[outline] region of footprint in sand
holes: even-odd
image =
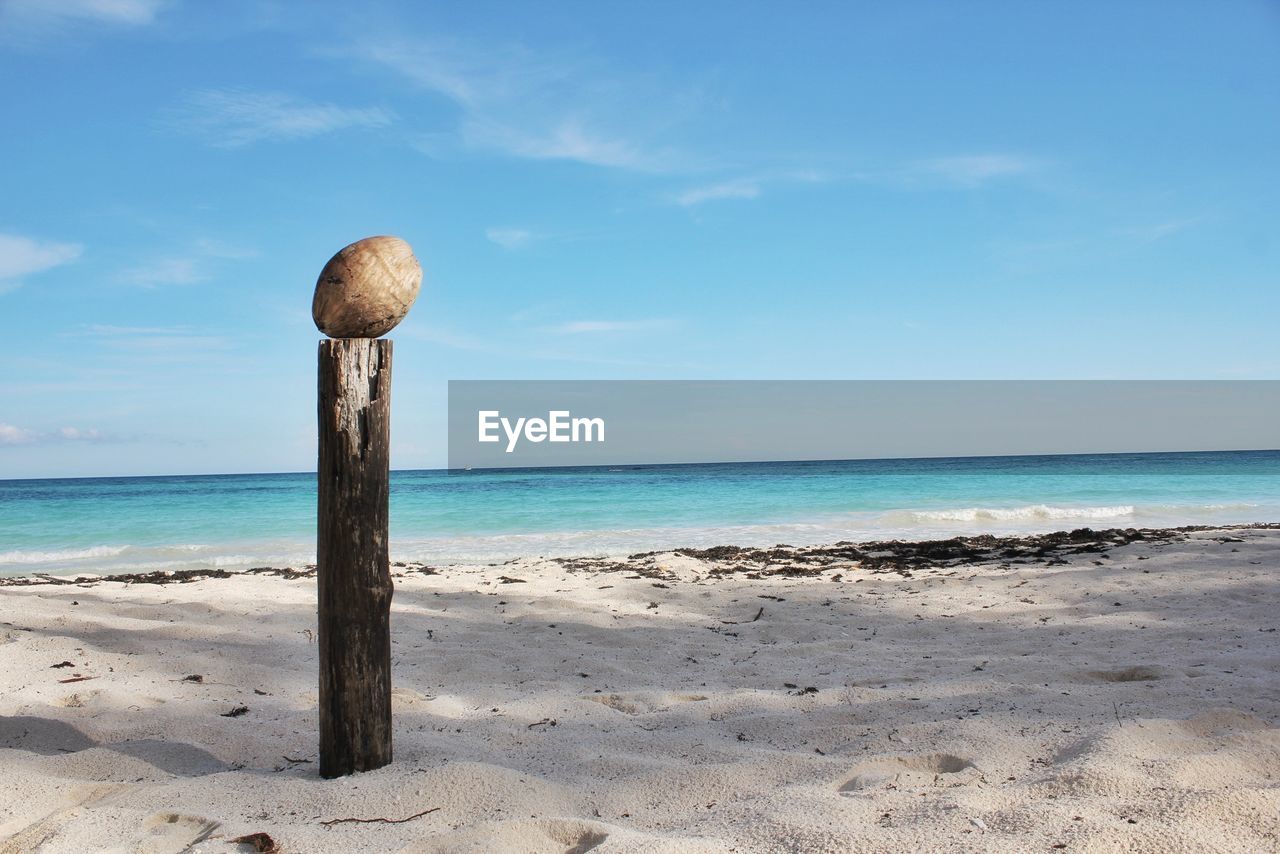
[[[1180,722],[1179,726],[1189,735],[1200,738],[1222,738],[1247,733],[1268,732],[1276,729],[1264,719],[1249,713],[1229,708],[1219,708],[1204,712],[1196,716]]]
[[[59,807],[0,842],[0,854],[27,854],[56,839],[62,830],[75,818],[91,807],[109,802],[111,796],[126,788],[116,784],[78,786],[68,794],[65,802]]]
[[[221,826],[219,822],[201,817],[172,813],[158,813],[149,817],[144,824],[145,834],[135,842],[131,850],[151,852],[155,854],[180,854],[195,845],[206,840]]]
[[[1152,681],[1163,678],[1164,674],[1159,668],[1139,665],[1113,670],[1084,671],[1083,675],[1090,680],[1111,683],[1116,683]]]
[[[71,693],[52,702],[52,705],[67,708],[88,708],[96,705],[104,693],[102,690],[95,689]],[[166,704],[167,700],[157,697],[143,695],[132,697],[130,701],[132,707],[143,708],[151,708]]]
[[[403,712],[426,708],[427,704],[436,698],[421,693],[412,689],[401,687],[397,687],[392,689],[392,700],[393,712]]]
[[[1150,784],[1155,766],[1163,781],[1200,790],[1245,785],[1280,774],[1276,748],[1280,745],[1280,731],[1261,718],[1230,708],[1210,710],[1187,720],[1144,718],[1135,726],[1119,721],[1058,751],[1050,761],[1056,771],[1041,782],[1042,790],[1048,796],[1102,795],[1121,798],[1140,780]]]
[[[921,785],[936,781],[944,775],[956,775],[975,767],[971,761],[955,755],[944,753],[921,755],[885,756],[874,758],[854,766],[851,777],[838,789],[842,793],[849,794],[876,787],[892,782],[903,782],[910,786]]]
[[[634,692],[622,694],[598,694],[584,695],[582,699],[599,703],[627,715],[638,715],[667,710],[674,706],[684,703],[706,701],[707,697],[702,695],[665,692]]]
[[[542,823],[542,828],[548,837],[556,842],[565,846],[565,854],[584,854],[602,844],[607,839],[608,834],[582,821],[560,820],[550,820]]]
[[[415,854],[489,854],[496,851],[518,851],[527,854],[585,854],[604,844],[610,836],[610,827],[597,822],[564,818],[489,822],[463,828],[447,834],[422,839],[401,850]]]

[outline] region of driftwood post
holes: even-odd
[[[315,324],[331,338],[320,342],[318,381],[318,535],[317,539],[320,775],[329,778],[382,767],[392,760],[390,605],[393,593],[388,550],[389,454],[392,341],[377,339],[400,322],[417,296],[422,272],[407,243],[395,237],[374,237],[349,245],[332,258],[320,275],[313,304]]]

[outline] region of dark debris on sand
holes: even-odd
[[[796,547],[781,545],[770,548],[748,548],[721,546],[708,549],[677,549],[674,553],[713,563],[710,575],[723,576],[737,574],[798,576],[817,575],[831,569],[859,569],[873,573],[896,573],[909,577],[913,570],[947,568],[974,564],[1043,562],[1062,565],[1072,555],[1101,553],[1136,542],[1175,542],[1185,540],[1190,532],[1223,529],[1213,526],[1187,526],[1178,528],[1153,529],[1117,528],[1098,530],[1086,528],[1044,534],[1000,537],[989,535],[918,541],[839,542],[828,546]],[[1230,526],[1234,529],[1255,528],[1280,528],[1279,523]]]
[[[57,586],[76,585],[83,586],[108,581],[130,584],[155,584],[160,585],[186,583],[212,578],[229,578],[239,575],[261,575],[278,576],[288,579],[313,578],[317,570],[313,564],[302,569],[267,567],[259,567],[235,572],[217,568],[178,570],[160,570],[144,573],[132,573],[97,576],[62,577],[45,574],[5,578],[0,576],[0,587],[14,586],[52,585]]]
[[[1167,543],[1186,540],[1189,533],[1207,531],[1224,532],[1215,541],[1222,543],[1243,542],[1225,532],[1255,529],[1280,529],[1280,523],[1254,523],[1223,526],[1191,526],[1152,529],[1116,528],[1097,530],[1086,528],[1044,534],[1000,537],[989,535],[918,541],[899,540],[858,542],[841,541],[830,545],[801,547],[780,544],[766,549],[725,545],[701,549],[688,548],[632,554],[624,558],[600,557],[559,557],[549,559],[571,573],[627,573],[636,578],[670,581],[673,575],[658,565],[658,558],[671,553],[709,563],[708,577],[817,576],[831,570],[860,570],[876,574],[895,573],[908,577],[913,570],[947,568],[977,564],[1044,563],[1048,565],[1065,565],[1069,556],[1092,553],[1104,558],[1109,550],[1136,542]],[[0,586],[71,585],[85,586],[108,581],[130,584],[172,584],[243,575],[272,575],[292,580],[314,578],[317,567],[309,564],[301,569],[262,567],[236,572],[213,568],[69,578],[42,574],[32,576],[0,577]],[[394,566],[402,573],[438,574],[440,569],[422,564],[397,562]],[[500,583],[520,583],[524,579],[503,575]]]

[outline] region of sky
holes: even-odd
[[[418,304],[395,332],[393,468],[445,466],[446,381],[467,379],[1280,379],[1280,5],[1274,2],[632,3],[298,3],[173,0],[0,0],[0,182],[0,478],[314,470],[316,332],[309,310],[316,277],[332,253],[365,235],[396,234],[412,243],[426,273]]]

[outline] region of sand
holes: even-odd
[[[111,581],[0,587],[0,852],[215,852],[255,850],[231,839],[260,832],[286,852],[1112,851],[1261,852],[1280,848],[1280,529],[1238,528],[1028,544],[896,552],[891,548],[653,554],[624,561],[521,560],[498,566],[398,567],[393,611],[396,760],[385,769],[331,782],[317,778],[314,579],[260,574],[165,584]]]

